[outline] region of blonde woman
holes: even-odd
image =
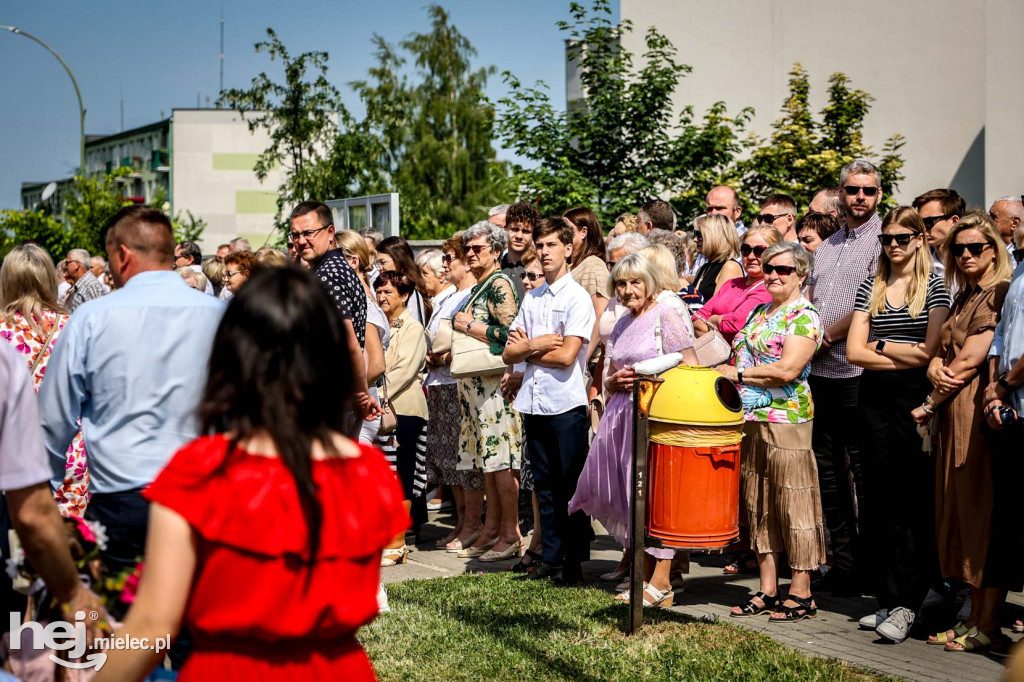
[[[696,273],[689,294],[695,296],[694,301],[701,305],[710,300],[725,282],[743,276],[743,271],[738,260],[740,253],[740,245],[735,226],[723,215],[715,214],[700,216],[694,221],[694,239],[700,252],[706,261]],[[697,307],[687,300],[693,309]]]
[[[286,255],[279,250],[268,247],[262,247],[255,252],[255,263],[260,266],[273,267],[286,267],[288,264],[288,259]]]
[[[68,314],[57,301],[57,282],[56,271],[48,254],[37,245],[27,244],[15,248],[4,258],[0,273],[0,338],[11,345],[23,358],[31,370],[34,387],[37,393],[44,378],[49,358],[69,318]],[[55,495],[62,515],[84,516],[89,499],[89,480],[84,443],[80,431],[74,438],[66,454],[65,476]]]
[[[673,309],[682,319],[689,338],[694,339],[694,328],[690,312],[687,306],[676,292],[678,281],[677,262],[671,251],[663,245],[653,244],[636,252],[647,259],[653,267],[657,289],[655,293],[655,301]]]
[[[613,229],[609,232],[606,241],[608,243],[617,236],[627,233],[633,233],[637,232],[638,218],[635,214],[629,213],[622,213],[616,219]]]
[[[934,576],[934,464],[908,415],[931,390],[926,367],[938,350],[940,332],[950,310],[950,298],[941,278],[933,272],[925,225],[915,209],[904,206],[887,213],[879,237],[882,247],[875,276],[862,282],[858,290],[847,342],[848,362],[864,369],[859,385],[858,416],[862,424],[861,477],[857,482],[861,535],[871,587],[881,609],[861,620],[862,626],[893,642],[904,641]],[[892,481],[900,481],[900,495],[892,495]]]
[[[949,630],[929,637],[929,643],[944,644],[948,651],[983,650],[1005,640],[999,629],[999,613],[1007,592],[999,585],[988,584],[990,573],[999,574],[1001,567],[987,565],[990,543],[999,539],[992,535],[994,486],[992,471],[992,455],[980,427],[987,420],[983,412],[983,386],[979,376],[985,364],[1012,270],[1007,251],[990,218],[982,212],[969,213],[951,228],[944,243],[946,287],[959,291],[941,331],[938,352],[928,365],[927,376],[934,388],[912,415],[919,424],[928,423],[934,414],[940,416],[934,439],[936,474],[936,539],[942,576],[966,582],[971,586],[971,611],[968,619]]]

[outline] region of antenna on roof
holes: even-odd
[[[219,92],[219,96],[223,93],[224,89],[224,20],[223,1],[221,4],[220,31],[220,46],[219,61],[220,69]]]

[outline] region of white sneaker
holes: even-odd
[[[899,643],[905,640],[915,620],[915,613],[911,610],[905,607],[896,607],[885,620],[876,629],[877,634],[895,643]]]
[[[867,630],[874,630],[885,621],[889,614],[888,609],[881,609],[872,614],[864,617],[859,620],[859,628]]]

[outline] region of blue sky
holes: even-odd
[[[219,20],[221,5],[215,1],[186,0],[164,3],[114,0],[0,3],[0,24],[17,26],[45,41],[66,59],[79,84],[87,112],[86,134],[111,133],[121,130],[121,103],[124,99],[124,127],[129,128],[154,122],[174,108],[190,108],[216,99],[218,87]],[[265,37],[265,29],[272,26],[292,54],[319,49],[330,53],[329,77],[340,90],[352,113],[362,113],[346,83],[364,76],[373,59],[369,39],[375,31],[392,43],[428,27],[425,0],[282,2],[267,0],[224,0],[225,32],[225,88],[246,87],[254,74],[271,67],[266,56],[254,54],[253,43]],[[0,30],[0,204],[0,208],[19,208],[21,181],[47,180],[68,176],[79,160],[78,110],[72,85],[59,63],[40,46],[23,37]],[[449,11],[453,22],[478,50],[477,64],[514,72],[525,84],[541,79],[550,85],[554,103],[564,105],[564,36],[554,24],[568,17],[568,0],[448,0],[439,3]],[[488,94],[495,99],[502,94],[502,81],[497,75],[489,81]]]

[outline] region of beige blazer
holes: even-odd
[[[397,319],[392,322],[390,343],[385,353],[385,357],[388,394],[396,415],[428,418],[428,410],[422,384],[427,348],[427,335],[423,325],[414,318],[407,308]]]

